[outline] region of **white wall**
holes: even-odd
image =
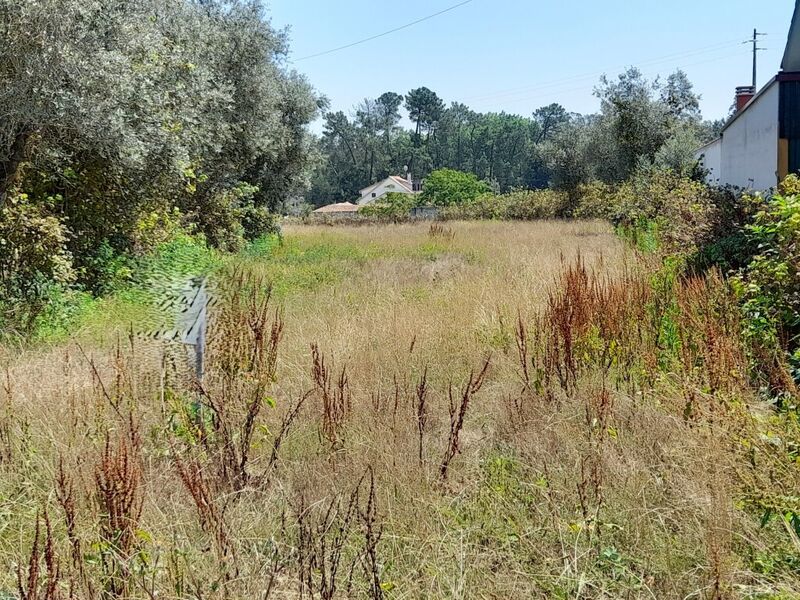
[[[399,183],[395,182],[390,178],[388,178],[378,184],[373,188],[369,188],[357,202],[358,205],[365,205],[376,201],[389,192],[408,193],[412,193]]]
[[[708,172],[706,178],[707,184],[716,185],[720,183],[721,173],[722,147],[722,139],[720,138],[700,149],[696,154],[696,159],[700,161],[702,167]]]
[[[779,83],[773,83],[770,87],[757,96],[740,116],[733,121],[723,132],[721,154],[720,183],[758,190],[766,190],[777,185],[778,180],[779,100]]]

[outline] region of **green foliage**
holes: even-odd
[[[576,216],[609,219],[629,235],[636,237],[640,235],[655,235],[665,252],[693,253],[712,239],[719,214],[718,204],[722,193],[718,193],[701,183],[680,175],[670,170],[649,168],[640,170],[629,180],[617,186],[599,183],[580,186],[579,191],[581,196],[575,211]]]
[[[59,198],[50,198],[47,205],[36,205],[30,202],[27,194],[13,194],[8,197],[5,205],[0,208],[0,324],[4,322],[6,327],[19,326],[24,331],[30,329],[46,304],[53,291],[71,283],[75,277],[70,254],[66,248],[67,232],[62,222],[48,213]]]
[[[397,192],[389,192],[377,202],[374,202],[359,209],[359,213],[367,217],[372,217],[380,219],[396,220],[400,220],[408,218],[410,212],[413,207],[417,205],[417,196],[410,194],[405,194]]]
[[[398,126],[404,97],[390,91],[375,100],[368,99],[356,105],[353,118],[343,112],[327,113],[324,132],[316,148],[320,158],[312,177],[312,187],[307,199],[313,204],[319,206],[335,201],[350,201],[366,186],[389,175],[403,174],[407,166],[415,179],[424,180],[434,169],[445,168],[470,172],[480,179],[490,181],[503,193],[518,188],[545,188],[551,179],[543,148],[573,117],[561,105],[553,104],[537,109],[531,117],[502,113],[479,113],[456,101],[445,109],[434,92],[423,87],[408,93],[404,99],[415,129],[410,131]]]
[[[694,175],[696,167],[694,152],[701,142],[712,137],[713,126],[701,121],[698,99],[685,73],[678,71],[669,76],[665,82],[647,80],[638,69],[631,68],[614,80],[603,77],[595,93],[601,101],[601,110],[599,114],[572,119],[542,151],[551,175],[551,185],[569,192],[575,198],[581,185],[596,181],[612,184],[619,184],[634,176],[643,166],[670,169],[682,176]]]
[[[243,0],[211,0],[200,4],[186,0],[149,0],[123,4],[111,10],[105,2],[87,3],[74,0],[8,0],[3,6],[4,42],[0,52],[0,70],[4,74],[2,99],[7,115],[0,126],[0,209],[17,190],[26,194],[32,209],[60,221],[79,282],[98,292],[107,285],[97,267],[108,251],[96,252],[102,243],[110,247],[112,256],[145,254],[170,237],[177,228],[195,228],[212,245],[234,249],[241,246],[243,236],[253,238],[273,228],[267,210],[274,212],[288,197],[304,188],[309,149],[305,125],[316,116],[319,101],[306,81],[282,65],[287,49],[285,36],[271,27],[261,5]]]
[[[482,195],[490,191],[490,186],[485,182],[479,180],[474,174],[448,169],[441,169],[431,173],[425,182],[422,194],[419,199],[420,204],[428,204],[440,206],[462,205],[473,201]]]
[[[252,241],[264,236],[274,234],[280,234],[280,225],[278,216],[267,208],[262,206],[247,205],[242,209],[241,220],[245,240]]]
[[[741,295],[748,324],[748,333],[752,341],[766,347],[774,346],[781,348],[790,356],[796,356],[800,347],[800,195],[776,195],[767,200],[760,197],[751,198],[755,212],[752,221],[743,228],[751,246],[756,249],[756,253],[734,282]],[[796,189],[798,182],[794,177],[785,183],[784,190],[791,191]]]
[[[17,328],[29,326],[56,289],[66,293],[68,285],[96,294],[109,294],[129,281],[139,260],[181,235],[199,233],[210,246],[237,251],[247,241],[278,230],[274,213],[285,201],[300,194],[307,184],[306,168],[312,155],[305,126],[317,115],[321,102],[304,79],[283,65],[288,49],[284,34],[272,28],[261,4],[244,0],[146,0],[109,7],[109,3],[72,0],[6,0],[1,7],[4,43],[0,48],[1,102],[6,116],[0,124],[0,236],[5,242],[0,265],[0,301]]]
[[[441,217],[445,219],[453,219],[510,220],[532,220],[558,218],[564,216],[568,201],[567,196],[563,193],[550,190],[520,190],[501,195],[483,194],[471,202],[445,207],[441,213]]]

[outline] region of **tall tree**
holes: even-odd
[[[177,209],[213,242],[225,245],[237,239],[242,210],[278,205],[287,194],[302,187],[308,149],[306,126],[317,114],[319,103],[306,80],[283,66],[287,51],[286,36],[271,27],[260,4],[249,0],[142,0],[135,2],[85,2],[81,0],[0,0],[0,21],[4,40],[0,51],[0,199],[15,188],[26,192],[30,202],[37,202],[69,228],[68,243],[74,257],[89,273],[96,249],[104,245],[119,253],[136,248],[137,223],[145,215]]]
[[[701,120],[700,105],[700,96],[695,93],[693,86],[685,72],[681,70],[677,71],[669,75],[660,93],[661,102],[665,105],[670,116],[677,120],[688,121],[697,123]]]
[[[415,136],[418,139],[424,130],[429,138],[434,130],[444,111],[444,103],[436,93],[426,87],[421,87],[412,90],[405,96],[405,106],[409,114],[411,121],[415,123],[416,127]]]

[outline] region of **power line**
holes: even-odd
[[[327,55],[365,43],[397,32],[406,29],[423,22],[452,11],[473,1],[474,0],[465,0],[461,2],[435,13],[421,18],[396,28],[345,45],[321,52],[299,58],[292,62],[298,62]]]
[[[564,83],[585,79],[593,79],[609,71],[615,71],[631,66],[641,67],[664,62],[669,62],[676,59],[682,60],[689,57],[718,51],[739,45],[739,40],[731,40],[712,45],[666,55],[627,65],[618,65],[579,75],[569,76],[544,82],[527,84],[523,86],[464,98],[463,100],[477,100],[481,101],[518,95],[533,90],[538,90],[548,87],[559,86]]]
[[[581,87],[566,89],[554,89],[549,92],[543,93],[518,95],[516,98],[510,98],[505,101],[505,105],[512,105],[519,104],[524,102],[528,103],[532,100],[544,98],[549,99],[566,94],[594,90],[594,85],[588,86],[584,85]],[[737,52],[704,60],[680,65],[676,68],[686,68],[718,61],[749,54],[750,50],[743,52]],[[492,99],[489,100],[480,101],[475,105],[477,108],[490,106]],[[652,76],[654,73],[645,73],[646,76]]]

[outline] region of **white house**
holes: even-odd
[[[800,0],[796,0],[794,15],[780,72],[774,77],[758,92],[750,86],[736,88],[736,111],[723,128],[721,137],[698,150],[696,156],[708,173],[707,180],[712,184],[733,186],[763,191],[773,188],[789,174],[800,172]]]
[[[385,179],[369,186],[360,191],[360,197],[356,203],[361,206],[369,204],[379,200],[388,193],[393,192],[407,194],[414,194],[419,193],[420,186],[409,177],[405,178],[397,176],[390,176]]]

